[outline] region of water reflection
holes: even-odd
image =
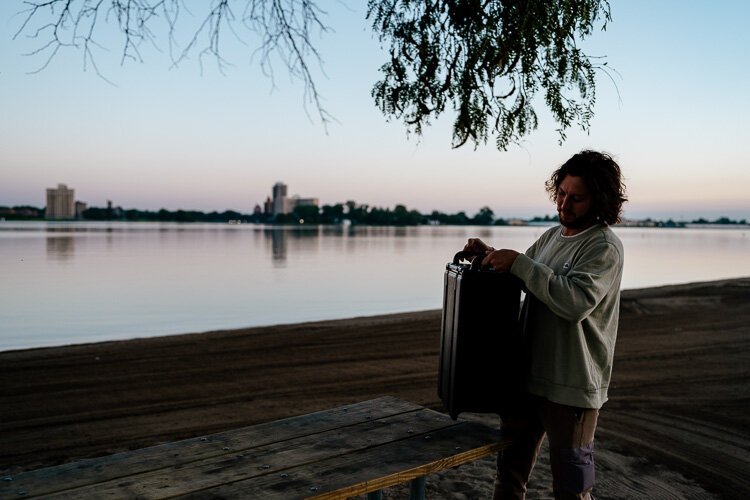
[[[282,229],[271,229],[265,231],[265,236],[271,239],[271,250],[272,261],[275,266],[283,267],[287,258],[288,247],[287,232]]]
[[[270,242],[270,254],[274,267],[285,267],[291,251],[302,254],[318,254],[321,250],[321,244],[327,248],[341,249],[351,251],[372,245],[381,246],[388,246],[392,244],[401,252],[409,249],[409,239],[420,236],[419,228],[413,227],[364,226],[344,225],[334,226],[271,227],[258,228],[255,232],[262,235],[265,240]],[[346,242],[343,247],[339,246],[339,242]]]
[[[75,249],[75,238],[71,235],[60,235],[58,236],[48,236],[46,239],[46,252],[48,260],[59,261],[68,261],[74,257]]]
[[[320,235],[320,227],[299,228],[293,227],[275,227],[263,229],[263,234],[266,240],[270,240],[271,246],[271,256],[274,267],[285,267],[288,256],[290,244],[293,245],[295,251],[302,253],[317,253],[318,245],[318,238]]]

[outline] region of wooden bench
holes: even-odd
[[[509,444],[499,431],[474,422],[454,421],[444,414],[392,397],[385,397],[333,409],[196,438],[21,473],[16,476],[3,478],[0,485],[0,498],[29,498],[39,496],[53,496],[57,498],[158,498],[178,496],[204,499],[227,498],[288,499],[297,498],[340,499],[367,493],[369,498],[379,498],[383,488],[410,481],[412,498],[424,498],[424,476],[462,464],[503,449]]]

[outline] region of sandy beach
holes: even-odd
[[[390,395],[440,410],[436,391],[441,311],[422,312],[40,349],[0,352],[1,416],[0,473],[7,474],[245,426],[386,395]],[[601,411],[597,442],[597,498],[750,498],[750,278],[623,291],[620,326],[610,400]],[[495,461],[491,457],[427,478],[428,498],[489,498]],[[544,455],[534,472],[529,498],[552,498],[547,461]],[[461,417],[500,425],[496,416],[465,414]],[[406,489],[399,487],[386,491],[385,498],[403,498]]]

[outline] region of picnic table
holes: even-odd
[[[364,494],[371,498],[380,498],[380,489],[410,481],[412,498],[424,498],[425,476],[472,461],[502,449],[510,443],[499,431],[478,423],[452,419],[446,415],[394,397],[384,397],[332,409],[190,439],[25,472],[3,478],[0,485],[0,498],[28,498],[48,496],[58,498],[160,498],[180,496],[202,499],[230,498],[287,499],[299,498],[338,499]]]

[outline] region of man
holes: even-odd
[[[507,249],[496,250],[478,239],[469,239],[465,250],[487,253],[481,264],[500,272],[510,272],[522,280],[527,293],[522,311],[524,391],[522,401],[502,417],[504,431],[513,437],[513,445],[498,456],[494,499],[524,498],[529,477],[545,435],[548,436],[555,498],[589,498],[594,481],[593,443],[598,411],[607,399],[618,323],[620,287],[623,265],[622,243],[609,226],[620,221],[622,205],[627,200],[619,166],[609,155],[593,151],[584,151],[573,156],[553,174],[545,187],[556,204],[560,224],[547,231],[523,254]]]

